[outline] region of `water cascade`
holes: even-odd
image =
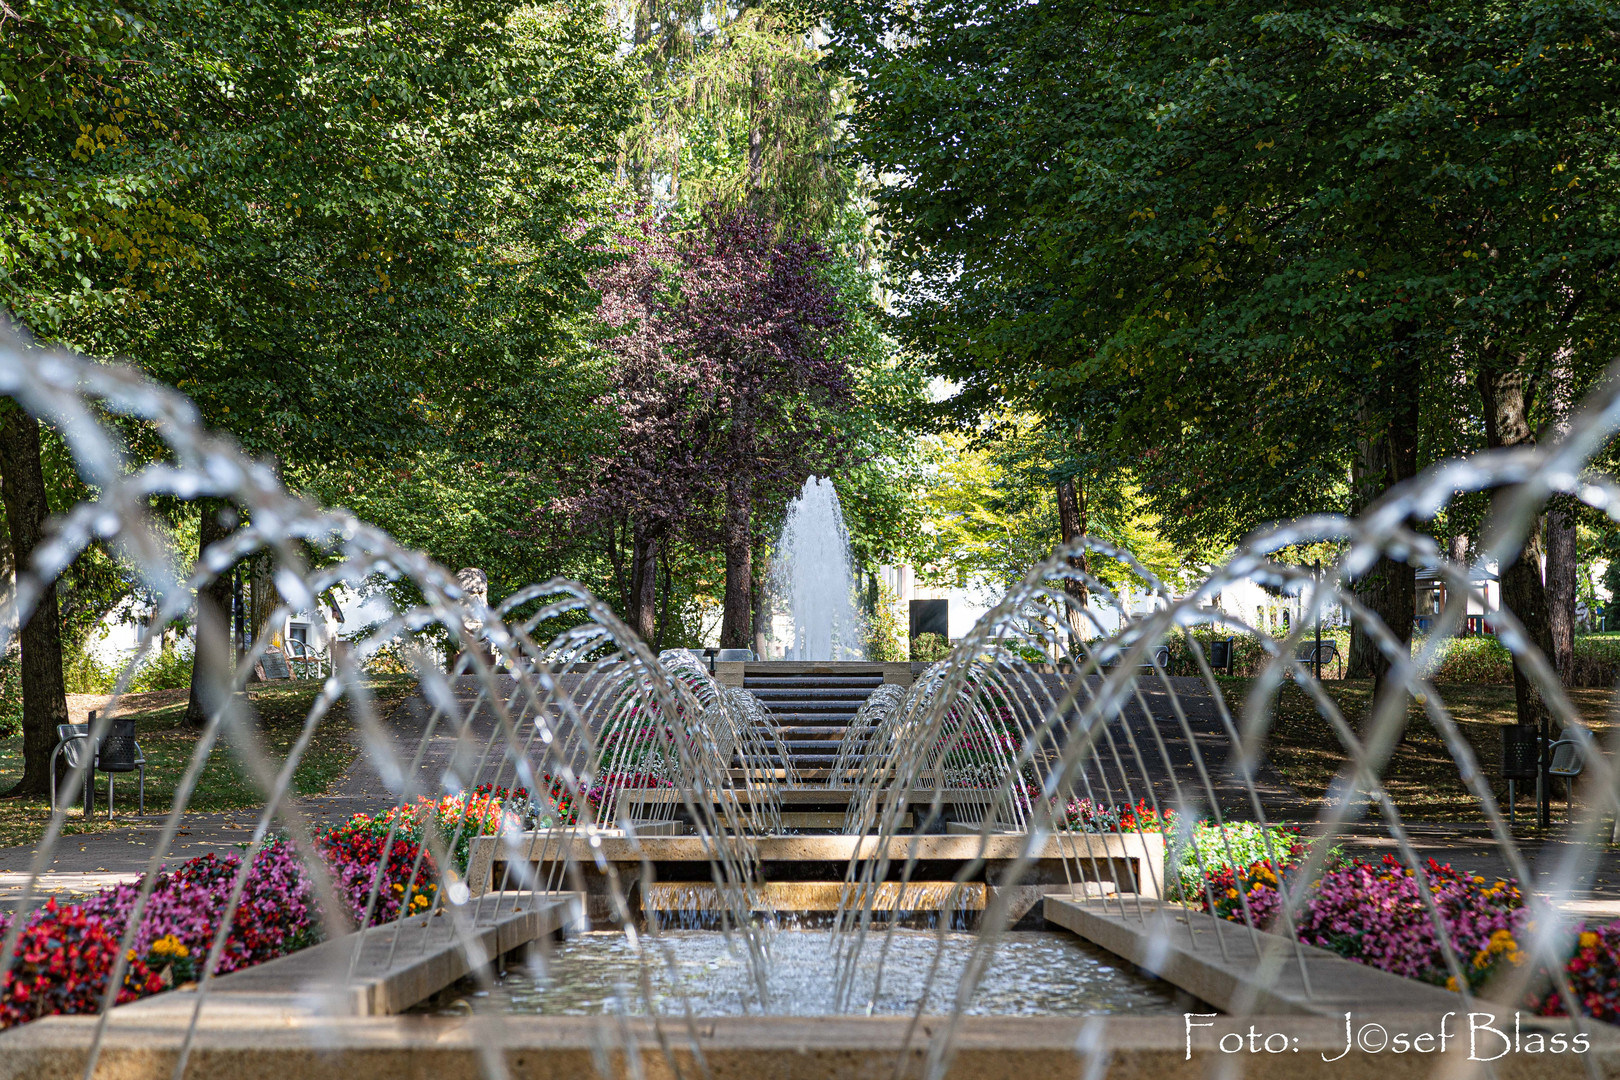
[[[864,660],[863,627],[854,600],[855,583],[847,533],[836,489],[830,479],[811,476],[790,506],[776,547],[770,586],[776,605],[785,610],[792,640],[785,642],[784,659],[801,661]]]

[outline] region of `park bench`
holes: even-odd
[[[109,818],[114,813],[114,778],[116,773],[137,772],[139,777],[139,810],[144,815],[144,754],[135,737],[135,721],[131,719],[113,719],[110,728],[97,745],[91,737],[96,715],[92,710],[88,723],[57,725],[58,741],[52,752],[49,771],[51,807],[57,809],[57,775],[59,759],[68,770],[87,767],[84,788],[84,811],[86,819],[93,814],[95,794],[95,772],[107,773]],[[91,755],[86,767],[86,755]]]
[[[1170,647],[1162,644],[1153,648],[1150,654],[1152,659],[1136,665],[1141,674],[1151,674],[1160,669],[1168,674],[1170,659]],[[1118,666],[1129,646],[1114,646],[1109,649],[1105,656],[1099,663],[1099,670],[1110,671]]]

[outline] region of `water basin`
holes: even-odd
[[[861,951],[846,1008],[836,1001],[837,969],[830,932],[783,931],[770,938],[764,1008],[748,962],[744,939],[709,931],[666,931],[654,939],[643,934],[639,951],[622,932],[587,933],[553,945],[547,957],[511,969],[489,995],[450,992],[418,1011],[463,1015],[469,1011],[549,1015],[646,1014],[647,1008],[638,986],[645,969],[657,1013],[680,1015],[684,999],[698,1016],[871,1014],[911,1015],[928,987],[926,1013],[950,1013],[960,977],[976,939],[971,933],[895,929],[885,958],[882,934],[870,934]],[[1062,932],[1005,933],[966,1013],[970,1015],[1040,1016],[1122,1013],[1168,1015],[1183,1012],[1184,1003],[1172,986],[1121,967],[1112,956]],[[930,988],[929,971],[937,956],[940,962]]]

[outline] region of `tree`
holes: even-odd
[[[821,277],[830,254],[819,242],[788,236],[777,240],[773,222],[742,212],[712,221],[704,259],[693,270],[700,287],[685,298],[683,318],[692,335],[688,355],[713,368],[720,391],[714,404],[715,444],[724,467],[721,537],[726,571],[720,646],[746,649],[753,644],[753,591],[754,507],[757,499],[800,483],[811,463],[835,463],[840,434],[825,421],[850,401],[852,389],[848,367],[828,352],[828,344],[845,326],[837,295]]]
[[[703,229],[678,238],[664,235],[658,222],[646,220],[626,242],[623,262],[599,275],[604,323],[621,331],[605,341],[613,356],[610,386],[597,407],[617,420],[616,442],[587,457],[570,482],[574,492],[554,505],[587,526],[604,531],[631,624],[653,639],[658,552],[678,530],[702,528],[707,518],[726,556],[721,642],[724,647],[748,647],[751,634],[756,500],[798,484],[812,468],[826,468],[840,459],[842,440],[826,418],[849,402],[852,390],[849,367],[828,350],[845,325],[837,294],[820,276],[829,254],[815,242],[779,235],[773,223],[744,212],[712,215]]]
[[[654,640],[659,551],[716,490],[716,464],[711,455],[710,418],[718,391],[713,370],[690,356],[689,329],[681,311],[682,289],[696,287],[684,250],[652,218],[644,218],[619,234],[617,260],[593,278],[604,299],[597,313],[609,335],[605,342],[613,358],[608,387],[595,403],[595,412],[613,422],[615,438],[589,455],[564,480],[572,494],[554,500],[551,507],[603,536],[622,609],[632,627],[647,641]]]
[[[49,791],[49,758],[55,742],[56,725],[68,723],[63,681],[60,621],[55,581],[45,585],[28,622],[21,629],[21,686],[23,702],[24,775],[7,795],[37,795]],[[27,568],[42,538],[49,510],[41,461],[40,425],[10,398],[0,399],[0,487],[11,544],[11,564],[20,571]]]
[[[626,178],[643,200],[662,200],[692,223],[713,207],[728,212],[747,209],[812,236],[837,228],[856,186],[848,166],[838,159],[839,121],[847,100],[846,83],[824,63],[807,7],[785,0],[729,4],[700,0],[632,0],[626,13],[645,91],[637,121],[626,133],[621,158]]]
[[[189,393],[209,424],[232,431],[250,452],[276,458],[290,483],[326,499],[426,455],[465,452],[467,417],[493,397],[515,397],[545,369],[573,358],[591,296],[585,275],[598,263],[595,223],[612,189],[613,157],[634,96],[601,4],[521,4],[513,0],[456,0],[431,6],[173,3],[151,0],[115,10],[58,0],[0,14],[15,32],[0,61],[5,123],[0,125],[0,205],[9,225],[0,238],[0,283],[10,307],[39,334],[98,355],[121,355]],[[200,663],[227,651],[198,648]]]
[[[1488,341],[1522,360],[1528,377],[1561,356],[1580,387],[1613,352],[1615,292],[1613,69],[1618,45],[1604,11],[1552,1],[1508,8],[1478,2],[1290,7],[1175,3],[1142,10],[1079,2],[1008,7],[970,2],[897,6],[874,1],[849,7],[836,23],[838,48],[863,100],[851,126],[859,156],[874,173],[897,178],[875,194],[907,296],[900,330],[941,375],[960,381],[964,409],[1010,402],[1053,413],[1082,391],[1098,404],[1094,434],[1142,465],[1143,487],[1171,530],[1232,537],[1267,519],[1313,510],[1358,509],[1421,467],[1424,418],[1412,403],[1439,398],[1457,356],[1473,368]],[[1363,581],[1367,600],[1400,639],[1411,631],[1410,568],[1391,561]]]

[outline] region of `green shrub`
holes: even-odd
[[[1240,676],[1253,676],[1259,673],[1267,655],[1258,638],[1250,635],[1237,635],[1226,629],[1212,630],[1206,626],[1190,631],[1208,661],[1211,644],[1217,640],[1233,639],[1233,659],[1232,674]],[[1177,635],[1165,640],[1171,653],[1167,673],[1177,675],[1196,675],[1200,670],[1184,637]]]
[[[63,657],[63,675],[65,692],[71,694],[99,694],[110,693],[117,679],[118,671],[114,666],[101,662],[91,651],[91,642],[86,641],[76,652]]]
[[[1209,821],[1199,821],[1190,836],[1179,832],[1167,837],[1166,872],[1166,895],[1172,899],[1183,899],[1183,882],[1193,893],[1186,899],[1194,899],[1201,872],[1210,875],[1228,868],[1242,868],[1267,858],[1288,860],[1291,849],[1301,841],[1296,827],[1276,824],[1263,826],[1253,822],[1226,822],[1223,829]],[[1343,861],[1343,853],[1336,847],[1329,851],[1324,869],[1330,869]]]
[[[875,609],[867,616],[865,649],[868,660],[882,662],[896,662],[905,661],[904,624],[896,609],[898,600],[892,590],[880,585],[878,599]]]
[[[1512,683],[1512,659],[1509,651],[1495,636],[1477,635],[1470,637],[1453,639],[1447,643],[1426,673],[1431,680],[1438,682],[1488,683]]]
[[[1037,646],[1025,644],[1011,646],[1026,663],[1033,664],[1051,664],[1051,657],[1043,650]]]
[[[1494,636],[1479,635],[1449,641],[1435,663],[1430,666],[1428,675],[1435,682],[1505,684],[1513,682],[1512,658],[1508,649]],[[1620,639],[1596,635],[1581,635],[1574,638],[1571,670],[1566,681],[1568,685],[1580,687],[1605,687],[1613,685],[1620,676]]]
[[[933,633],[923,633],[910,641],[910,657],[913,662],[933,662],[944,659],[950,651],[950,644],[944,636]]]
[[[185,688],[189,686],[192,672],[193,651],[188,640],[181,644],[166,639],[160,648],[133,676],[130,686],[132,692]]]
[[[1620,678],[1620,638],[1603,635],[1583,636],[1574,638],[1571,676],[1569,681],[1574,687],[1610,687]]]

